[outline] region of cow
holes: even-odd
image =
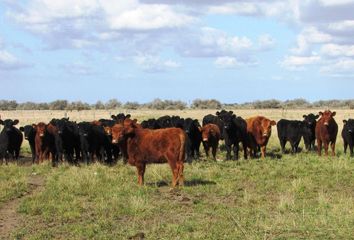
[[[232,148],[234,153],[233,158],[234,160],[238,160],[239,156],[239,144],[241,141],[244,151],[244,158],[247,159],[247,148],[248,144],[247,125],[246,121],[240,117],[236,117],[236,116],[232,111],[228,111],[222,110],[221,112],[217,112],[217,115],[223,123],[223,137],[225,141],[225,145],[227,152],[226,157],[227,161],[231,159],[231,150]]]
[[[35,125],[27,125],[23,127],[20,127],[20,132],[21,130],[24,134],[25,139],[28,140],[31,151],[32,159],[32,163],[35,163],[36,158],[35,141],[36,132]]]
[[[136,120],[126,119],[123,123],[119,123],[113,126],[112,131],[112,142],[115,144],[122,142],[126,142],[127,151],[129,164],[137,168],[139,186],[144,184],[144,175],[147,164],[154,163],[169,163],[173,174],[172,185],[174,188],[178,185],[183,185],[184,178],[183,174],[185,155],[185,148],[186,136],[183,130],[179,128],[172,128],[152,130],[150,129],[144,129],[138,124]]]
[[[192,158],[197,159],[200,157],[200,145],[202,140],[201,131],[201,127],[197,119],[194,119],[188,118],[184,120],[184,124],[183,128],[185,132],[187,137],[186,141],[187,141],[186,149],[188,162],[189,162],[193,161],[191,160]]]
[[[181,116],[172,116],[171,119],[171,126],[174,127],[183,129],[184,127],[184,125],[185,119],[180,117]]]
[[[354,155],[353,149],[354,141],[354,119],[349,119],[347,120],[343,120],[344,125],[342,131],[342,135],[344,146],[344,154],[346,154],[348,145],[349,145],[350,152],[350,156],[353,157]]]
[[[336,112],[332,112],[329,110],[327,110],[323,112],[318,112],[321,117],[317,122],[315,130],[317,142],[317,147],[318,155],[321,156],[322,147],[322,143],[324,145],[325,153],[326,156],[328,156],[328,148],[330,144],[331,146],[332,152],[332,156],[335,156],[335,147],[336,139],[338,131],[338,126],[336,122],[333,117],[336,115]]]
[[[57,128],[57,131],[55,135],[55,139],[58,157],[59,160],[63,160],[63,155],[65,158],[65,160],[72,164],[77,165],[80,157],[80,147],[79,136],[77,127],[76,123],[69,121],[69,118],[64,118],[60,119],[52,119],[51,124]],[[73,156],[75,152],[75,157]]]
[[[212,149],[212,155],[215,161],[216,159],[216,153],[221,135],[219,127],[215,124],[206,124],[206,125],[202,127],[201,131],[202,135],[202,140],[204,149],[207,157],[209,157],[209,151],[211,147]]]
[[[319,115],[315,115],[311,113],[307,115],[303,115],[304,121],[303,119],[304,124],[303,127],[303,136],[305,147],[307,151],[314,150],[315,150],[315,146],[316,134],[315,136],[316,121],[319,117]]]
[[[276,122],[267,118],[263,116],[257,116],[247,119],[246,118],[247,126],[247,131],[249,138],[250,149],[250,153],[254,152],[252,153],[253,157],[255,157],[260,146],[261,149],[261,154],[262,158],[266,158],[266,147],[268,142],[271,135],[271,130],[272,126],[276,125]]]
[[[164,116],[162,116],[157,119],[157,121],[160,129],[161,128],[168,128],[172,127],[171,118],[170,116],[166,115]]]
[[[10,156],[13,160],[18,160],[20,151],[20,148],[23,140],[23,136],[20,130],[13,126],[18,125],[19,121],[19,120],[15,119],[15,120],[8,119],[4,120],[0,119],[0,124],[4,126],[0,134],[0,158],[1,160],[5,159],[5,163],[7,164]]]
[[[111,152],[110,143],[103,126],[98,125],[88,122],[79,122],[78,125],[78,130],[80,138],[81,153],[83,161],[87,164],[91,163],[94,159],[94,155],[101,162],[103,158],[108,164],[112,164],[112,157]]]
[[[219,127],[221,135],[221,139],[220,137],[221,140],[225,139],[223,137],[224,133],[223,135],[224,127],[223,122],[218,118],[220,117],[210,114],[206,115],[205,115],[202,120],[202,125],[205,126],[207,124],[212,123],[210,124],[215,124]],[[219,112],[215,113],[218,115],[219,115]]]
[[[43,122],[41,122],[35,125],[34,125],[36,132],[35,140],[36,158],[37,163],[42,163],[45,159],[49,159],[49,155],[51,155],[52,159],[52,165],[55,166],[57,162],[57,158],[55,141],[55,137],[54,135],[56,131],[57,131],[53,125],[49,124],[48,125]]]
[[[293,120],[281,119],[276,123],[278,136],[281,145],[282,153],[285,153],[285,146],[288,140],[290,142],[291,148],[291,152],[293,153],[297,153],[298,151],[298,147],[304,132],[305,124],[303,121]]]
[[[150,118],[152,119],[145,120],[141,122],[141,126],[144,128],[153,129],[159,129],[161,128],[158,122],[155,118]]]
[[[131,116],[130,114],[126,114],[126,115],[123,113],[119,113],[116,115],[111,115],[111,117],[114,121],[119,122],[124,121],[126,119],[131,117]]]
[[[119,155],[121,151],[121,147],[115,144],[112,144],[112,128],[117,122],[113,120],[101,120],[103,119],[99,120],[100,124],[104,129],[104,131],[107,136],[109,148],[108,150],[108,154],[110,154],[116,163],[117,159],[118,160]],[[125,163],[126,159],[126,154],[122,153],[123,155],[123,160]],[[109,163],[110,164],[114,162]]]

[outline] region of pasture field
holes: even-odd
[[[354,118],[354,110],[330,110],[338,112],[335,118],[339,126],[339,131],[336,147],[337,157],[318,157],[315,152],[282,155],[274,126],[268,147],[269,157],[263,160],[259,159],[232,161],[224,161],[225,151],[218,151],[217,162],[206,158],[201,148],[202,158],[198,161],[185,165],[185,187],[170,189],[171,173],[169,165],[148,165],[145,176],[146,184],[142,187],[138,186],[135,168],[124,164],[120,160],[117,165],[110,167],[96,163],[91,165],[76,167],[62,164],[57,168],[51,168],[48,162],[38,165],[20,164],[0,165],[0,210],[8,207],[11,202],[17,199],[15,227],[7,232],[2,232],[0,227],[0,239],[171,239],[354,239],[353,229],[354,223],[354,159],[344,155],[341,136],[342,120],[350,117]],[[302,114],[315,113],[322,109],[307,110],[233,110],[236,114],[245,118],[256,115],[263,115],[276,121],[282,118],[293,119],[302,119]],[[15,111],[13,112],[1,112],[2,119],[11,118],[20,120],[20,125],[63,117],[65,112],[33,111]],[[212,110],[155,111],[149,110],[137,110],[128,112],[140,121],[152,117],[157,117],[168,114],[201,119],[204,115],[216,112]],[[120,111],[83,111],[66,113],[70,119],[80,121],[106,118]],[[35,191],[29,182],[34,176],[42,179],[43,185]],[[28,146],[26,141],[23,147],[23,161],[28,158]]]

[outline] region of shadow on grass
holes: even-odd
[[[189,187],[203,185],[216,185],[216,182],[207,180],[199,179],[194,179],[190,180],[185,180],[184,182],[184,186]],[[145,185],[147,186],[151,186],[162,187],[169,186],[172,184],[169,182],[167,182],[163,180],[160,180],[162,181],[146,183]]]

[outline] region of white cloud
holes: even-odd
[[[350,75],[354,74],[354,59],[350,58],[342,58],[335,62],[327,65],[321,68],[321,72],[327,74],[327,73],[334,74],[350,74]]]
[[[139,65],[143,71],[150,72],[164,72],[168,70],[175,69],[180,67],[179,63],[170,59],[166,60],[164,60],[157,56],[145,55],[135,56],[134,59],[135,63]]]
[[[275,45],[275,39],[271,36],[268,34],[264,34],[260,36],[259,36],[258,40],[259,48],[262,50],[267,50],[273,48]]]
[[[20,60],[15,56],[9,52],[4,49],[3,48],[1,42],[0,43],[0,70],[15,70],[25,68],[30,66]]]
[[[305,66],[312,65],[320,62],[321,59],[320,56],[286,56],[280,63],[281,66],[287,69],[292,70],[303,70]]]
[[[321,47],[321,54],[331,57],[340,57],[344,56],[349,57],[354,57],[354,45],[346,45],[330,44],[326,44]]]
[[[222,57],[218,57],[214,62],[215,66],[219,68],[236,68],[244,66],[252,66],[257,64],[257,63],[253,61],[247,62],[242,62],[238,61],[235,57],[224,56]]]

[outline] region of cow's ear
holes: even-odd
[[[219,116],[220,114],[219,110],[218,112],[217,110],[216,115]]]
[[[131,114],[128,114],[124,117],[129,118],[131,117]]]
[[[67,120],[65,121],[69,121],[69,117],[63,119]]]
[[[18,118],[17,120],[16,118],[13,122],[13,125],[17,125],[19,122]]]
[[[303,115],[303,118],[306,118],[307,116],[308,115]]]
[[[113,120],[117,120],[117,117],[115,115],[111,115],[111,117]]]
[[[35,128],[38,126],[36,124],[32,124],[32,127]]]
[[[336,114],[335,110],[334,113],[333,111],[331,115],[332,117],[336,115]]]
[[[323,114],[323,112],[320,111],[319,114],[321,117]]]
[[[319,117],[319,115],[317,115],[316,114],[315,119],[318,119]]]
[[[343,123],[346,124],[347,124],[347,120],[343,120]]]
[[[233,114],[233,111],[229,111],[230,114]]]
[[[24,127],[20,127],[19,130],[23,132],[24,132]]]
[[[270,123],[272,127],[273,126],[277,124],[276,123],[273,119]]]

